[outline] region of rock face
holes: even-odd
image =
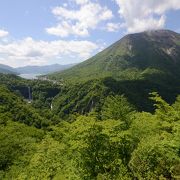
[[[148,31],[140,33],[132,34],[127,35],[106,49],[95,56],[79,64],[68,70],[58,73],[54,74],[50,77],[55,78],[72,79],[75,81],[81,79],[91,79],[104,76],[116,76],[125,71],[130,70],[135,68],[136,70],[143,71],[148,68],[152,68],[158,70],[173,73],[176,71],[176,73],[180,74],[180,34],[174,32],[169,30],[156,30],[152,31]]]

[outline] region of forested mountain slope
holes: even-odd
[[[48,119],[41,117],[37,110],[36,110],[24,100],[23,99],[7,89],[5,86],[0,86],[0,107],[1,119],[1,123],[6,123],[7,120],[10,119],[14,121],[17,121],[26,124],[30,126],[34,126],[38,128],[46,128],[50,123],[50,121]]]
[[[154,111],[153,103],[148,98],[150,92],[157,92],[170,103],[174,102],[177,95],[180,94],[180,34],[167,30],[158,30],[154,31],[149,31],[141,33],[127,35],[119,41],[90,59],[70,69],[60,73],[53,74],[49,77],[63,82],[64,88],[62,92],[54,100],[54,110],[62,117],[70,112],[84,114],[94,111],[99,111],[108,95],[119,95],[124,94],[133,105],[140,111]]]
[[[6,65],[0,64],[0,73],[9,74],[18,74],[18,73],[15,69],[11,67]]]
[[[12,92],[11,92],[1,85],[0,90],[0,179],[8,180],[11,179],[19,179],[23,180],[30,179],[42,179],[46,180],[53,179],[70,179],[77,180],[90,179],[94,180],[101,179],[125,180],[136,179],[180,179],[180,157],[179,153],[180,147],[180,115],[179,111],[180,105],[180,96],[172,106],[165,101],[156,93],[151,93],[151,97],[157,110],[152,114],[145,112],[137,112],[124,96],[117,95],[115,96],[108,96],[99,115],[95,114],[90,114],[87,116],[77,116],[71,119],[71,122],[61,121],[51,126],[46,122],[42,123],[46,118],[37,114],[36,110],[29,104],[24,102]],[[51,121],[51,115],[48,120]]]
[[[93,58],[55,77],[60,80],[54,81],[48,80],[28,80],[12,75],[0,74],[0,179],[7,180],[11,179],[24,180],[30,179],[57,180],[71,179],[74,180],[102,180],[163,179],[180,179],[180,102],[179,49],[179,35],[169,31],[153,31],[132,35],[128,35],[122,40],[96,56],[103,58]],[[29,86],[34,100],[30,103],[27,102]],[[127,47],[131,38],[131,44],[135,44],[133,48]],[[113,61],[109,61],[105,58],[113,56]],[[173,48],[170,52],[166,50]],[[111,52],[111,56],[107,55]]]
[[[129,74],[133,73],[136,74],[136,77],[141,73],[146,70],[149,74],[159,73],[163,73],[178,76],[180,75],[180,34],[167,30],[157,30],[155,31],[148,31],[141,33],[127,35],[103,51],[91,58],[77,65],[72,68],[59,73],[53,74],[49,77],[57,79],[62,79],[66,81],[74,82],[83,81],[87,80],[101,77],[112,76],[121,79],[125,79],[129,78]]]

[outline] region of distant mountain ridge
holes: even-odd
[[[56,64],[41,66],[29,66],[14,68],[11,67],[6,65],[0,64],[0,73],[9,74],[45,74],[52,73],[58,71],[62,71],[69,68],[74,66],[76,64],[70,64],[64,65]]]
[[[58,64],[51,64],[53,65],[37,66],[27,66],[16,68],[17,71],[21,74],[35,74],[33,73],[40,74],[45,74],[52,73],[58,71],[62,71],[69,68],[74,66],[75,64],[62,65]]]
[[[18,74],[18,72],[16,71],[17,70],[9,66],[2,64],[0,64],[0,73],[7,74]]]
[[[53,78],[74,81],[84,80],[110,76],[117,77],[128,77],[127,72],[135,72],[143,73],[143,71],[156,71],[180,75],[180,34],[169,30],[156,30],[152,31],[146,31],[141,33],[131,34],[127,35],[121,39],[93,57],[77,65],[72,68],[59,73],[55,73],[49,77]]]

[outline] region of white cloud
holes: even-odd
[[[81,61],[91,56],[93,52],[98,51],[98,45],[95,44],[89,41],[64,41],[60,40],[47,42],[48,41],[36,41],[34,40],[30,37],[29,37],[22,40],[15,41],[10,43],[11,42],[5,43],[7,44],[1,43],[0,44],[0,63],[5,64],[9,64],[7,65],[13,66],[36,65],[51,64],[50,60],[56,60],[60,58],[61,57],[65,57],[65,56],[70,58],[73,54],[77,61]],[[64,62],[58,62],[61,63],[66,64],[66,62],[62,61]],[[72,63],[72,58],[71,61]]]
[[[176,32],[180,33],[180,28],[179,28],[175,30]]]
[[[121,28],[121,24],[119,23],[107,23],[106,30],[110,32],[116,32]]]
[[[63,3],[63,7],[67,7],[69,5],[67,3]]]
[[[81,4],[86,4],[90,2],[89,0],[72,0],[77,3],[75,4],[83,5]]]
[[[89,34],[89,30],[96,29],[99,24],[104,21],[106,21],[112,18],[113,16],[112,11],[110,10],[106,7],[102,7],[100,4],[91,2],[90,0],[71,0],[73,1],[78,5],[80,6],[78,10],[72,10],[61,6],[53,8],[52,12],[58,20],[58,24],[54,27],[46,28],[46,31],[50,34],[62,37],[66,37],[70,35],[74,35],[83,37],[84,36],[88,36]]]
[[[159,29],[163,28],[165,23],[165,18],[166,20],[165,16],[161,16],[160,19],[156,19],[152,17],[151,17],[147,19],[146,18],[142,19],[134,19],[134,23],[133,26],[129,26],[128,28],[128,32],[130,33],[137,32],[141,32],[147,30]]]
[[[6,37],[6,36],[10,33],[4,30],[0,29],[0,38]]]
[[[129,32],[138,32],[146,30],[155,29],[159,29],[164,27],[166,18],[165,17],[165,13],[170,10],[176,10],[180,9],[180,1],[178,0],[135,0],[137,1],[131,0],[115,0],[119,7],[119,12],[120,16],[125,20],[124,25],[126,28],[128,33]]]

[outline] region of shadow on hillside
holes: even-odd
[[[153,83],[151,79],[151,78],[143,80],[134,80],[118,81],[110,77],[109,78],[105,78],[103,81],[104,85],[110,89],[113,93],[114,94],[123,94],[128,98],[129,102],[133,104],[139,111],[145,111],[152,112],[154,109],[152,100],[149,99],[149,93],[154,92],[158,92],[162,97],[164,99],[170,104],[174,102],[176,98],[180,93],[180,82],[175,81],[168,78],[160,80],[157,83],[155,80],[159,77],[154,77],[154,81]]]

